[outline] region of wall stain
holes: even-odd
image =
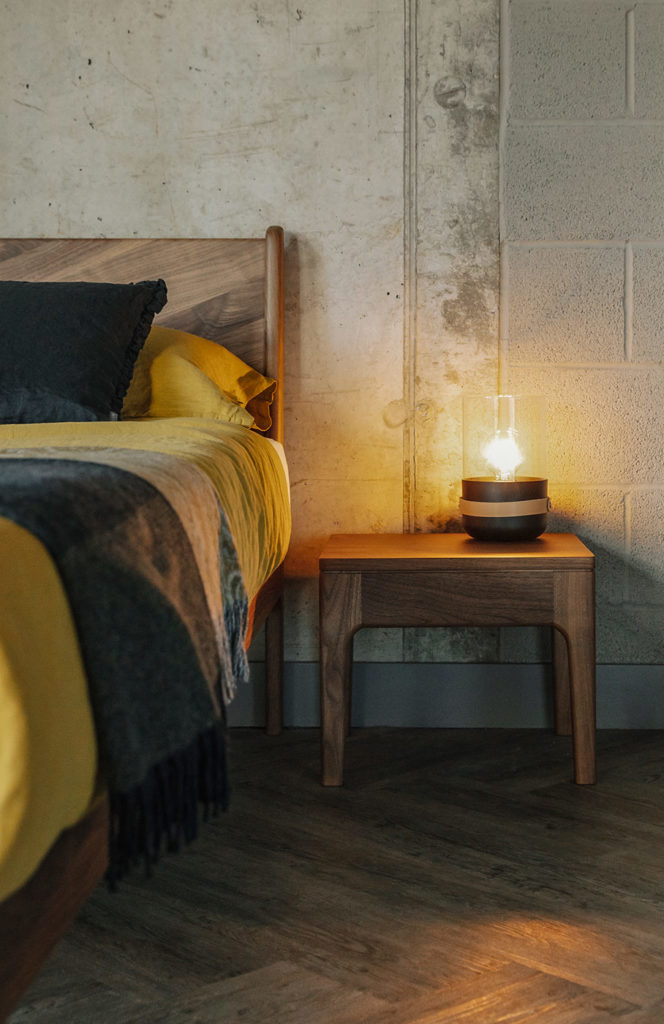
[[[495,106],[486,104],[472,107],[465,105],[454,106],[449,108],[449,116],[453,126],[453,131],[451,135],[451,154],[465,159],[481,150],[495,150],[495,141],[498,131],[498,112]]]
[[[454,238],[456,252],[476,261],[479,249],[493,256],[495,252],[497,233],[497,194],[494,194],[495,185],[490,192],[479,195],[468,188],[465,200],[456,203],[453,208],[450,203],[448,227],[456,232]],[[498,286],[498,268],[496,263],[494,287]]]
[[[445,325],[449,330],[467,337],[473,337],[481,346],[488,345],[494,347],[496,273],[494,269],[475,266],[462,266],[454,269],[452,279],[456,285],[456,294],[454,298],[442,300],[442,312]]]
[[[463,104],[467,91],[465,82],[461,79],[452,75],[447,75],[437,80],[434,86],[433,93],[435,102],[445,109],[455,108]]]
[[[424,532],[438,533],[442,534],[455,533],[461,533],[465,532],[462,525],[460,515],[454,515],[446,516],[434,513],[430,514],[426,517],[427,527]]]

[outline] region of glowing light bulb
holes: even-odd
[[[482,450],[483,456],[495,472],[496,479],[504,481],[514,481],[516,470],[523,462],[524,457],[516,442],[513,429],[509,429],[505,431],[499,431],[495,436]]]

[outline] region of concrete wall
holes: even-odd
[[[460,395],[465,388],[494,390],[500,378],[549,393],[553,526],[578,531],[600,555],[600,658],[631,666],[648,661],[659,678],[664,657],[662,498],[662,366],[658,316],[664,270],[659,54],[664,3],[628,5],[606,0],[513,0],[336,0],[222,0],[4,0],[0,41],[0,137],[5,167],[0,182],[4,235],[228,235],[261,233],[270,222],[287,229],[287,443],[293,483],[294,538],[289,562],[286,650],[291,721],[315,721],[317,637],[316,558],[324,536],[338,532],[454,528],[460,474]],[[547,638],[528,630],[361,631],[355,645],[367,698],[356,709],[365,721],[468,724],[540,723]],[[627,669],[602,681],[627,724],[651,723],[653,674]],[[239,721],[260,719],[260,664],[255,667],[256,686],[238,704]],[[499,37],[502,103],[499,147]]]
[[[261,233],[269,222],[282,223],[288,232],[286,428],[293,487],[294,538],[289,561],[287,660],[308,661],[317,658],[316,559],[323,539],[331,532],[440,528],[455,510],[460,469],[457,398],[465,380],[495,383],[497,344],[498,232],[498,10],[496,0],[338,0],[258,0],[245,4],[207,0],[6,0],[0,41],[0,104],[5,172],[0,181],[5,235],[225,235]],[[393,632],[363,637],[357,654],[371,661],[457,656],[459,643]]]
[[[293,488],[294,539],[289,564],[288,658],[315,657],[315,567],[322,538],[334,530],[401,530],[403,518],[404,418],[400,414],[403,391],[404,278],[403,273],[404,15],[402,0],[335,0],[260,0],[241,4],[232,0],[10,0],[3,4],[0,71],[4,173],[1,180],[4,235],[225,236],[261,234],[270,223],[281,223],[287,231],[287,294],[286,429]]]

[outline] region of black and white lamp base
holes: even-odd
[[[459,504],[464,529],[474,538],[487,541],[523,541],[535,539],[545,531],[550,503],[547,493],[547,480],[539,477],[522,477],[512,481],[504,481],[486,477],[471,477],[462,479],[462,495]]]

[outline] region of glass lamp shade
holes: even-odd
[[[509,395],[475,396],[466,395],[463,401],[463,474],[460,507],[464,529],[472,536],[481,540],[534,540],[545,530],[548,506],[546,470],[545,401],[541,395]]]

